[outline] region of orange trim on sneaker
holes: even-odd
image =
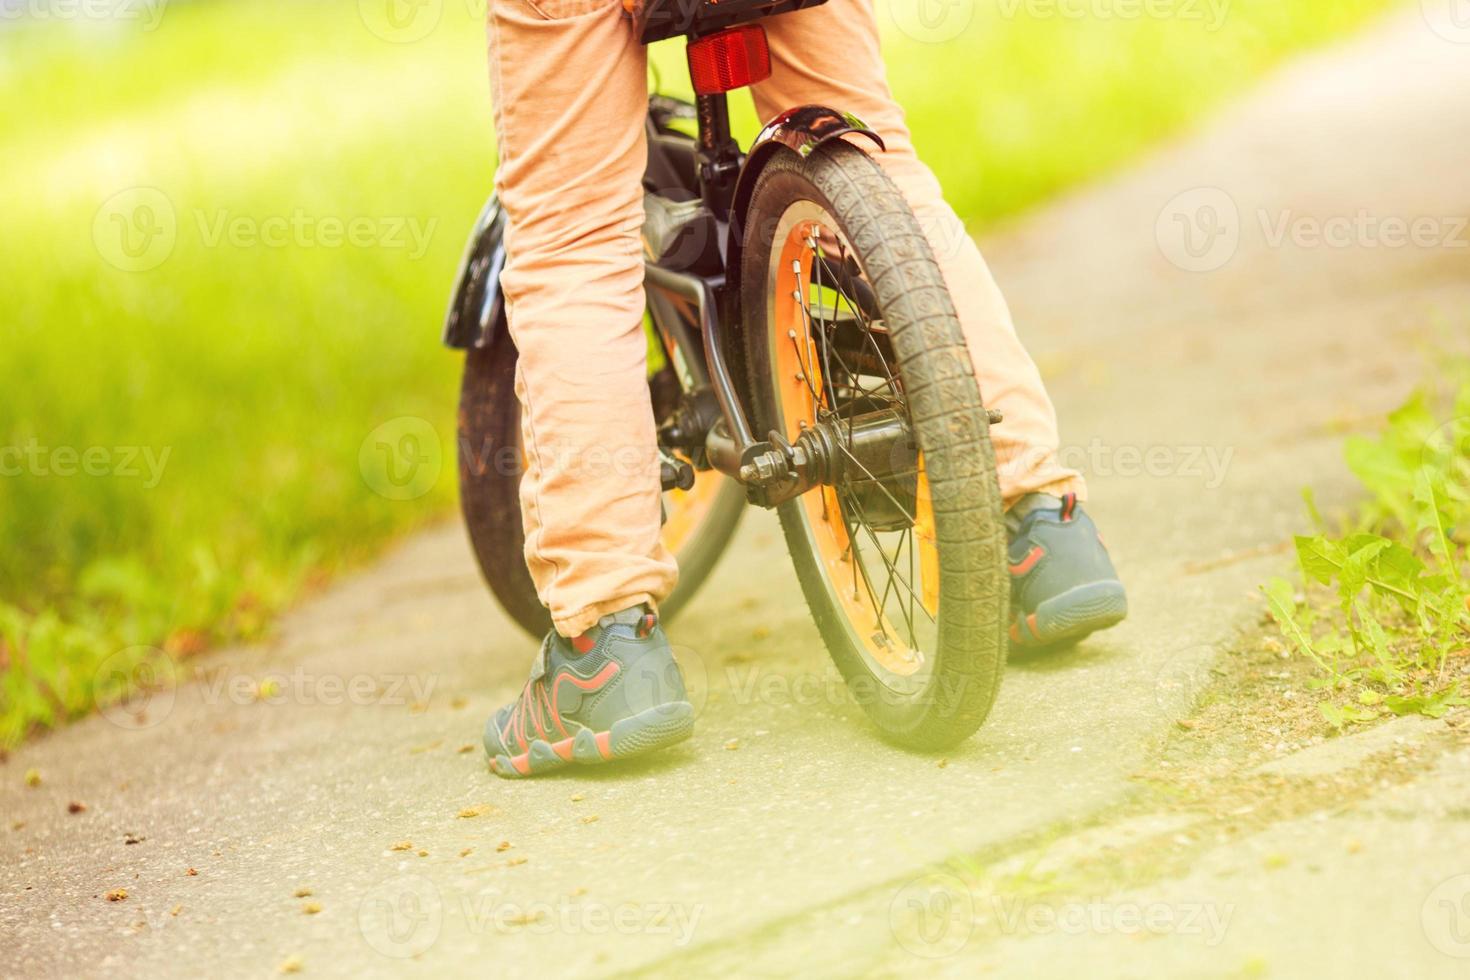
[[[552,686],[551,703],[553,715],[559,718],[558,699],[559,692],[562,681],[568,681],[582,690],[589,691],[599,688],[611,680],[621,669],[619,664],[615,661],[610,661],[593,677],[585,680],[571,673],[559,673]]]
[[[1022,561],[1009,566],[1010,574],[1014,577],[1020,577],[1029,573],[1046,554],[1044,548],[1040,545],[1034,545]]]

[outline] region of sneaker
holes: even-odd
[[[1127,616],[1126,594],[1094,523],[1083,511],[1073,493],[1060,498],[1035,493],[1023,499],[1006,515],[1010,541],[1008,554],[1014,613],[1010,634],[1013,649],[1024,650],[1051,648],[1077,642],[1093,632],[1116,625]]]
[[[590,632],[569,640],[553,631],[547,635],[520,696],[487,720],[483,739],[492,772],[508,779],[535,775],[572,764],[595,764],[647,753],[686,739],[692,733],[694,712],[669,643],[655,616],[641,606],[603,617]]]

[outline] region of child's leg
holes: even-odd
[[[529,467],[521,490],[528,567],[560,633],[580,635],[606,614],[667,597],[676,580],[675,562],[660,542],[660,485],[655,433],[646,377],[643,277],[640,235],[643,219],[641,180],[645,165],[646,62],[618,0],[490,0],[489,45],[499,156],[497,192],[508,216],[508,261],[501,278],[519,358],[517,381]]]
[[[764,122],[790,107],[809,103],[822,104],[857,115],[885,141],[886,151],[875,156],[904,194],[925,229],[953,297],[986,405],[1004,412],[1005,420],[991,432],[998,459],[1000,484],[1008,505],[1030,492],[1085,494],[1082,476],[1059,465],[1056,416],[1036,367],[1017,336],[1008,308],[978,250],[952,209],[945,203],[936,177],[916,156],[902,112],[888,89],[871,0],[830,0],[825,5],[764,20],[772,55],[772,77],[753,89],[757,111]]]

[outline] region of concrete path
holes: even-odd
[[[1389,408],[1423,371],[1411,348],[1441,320],[1464,330],[1470,271],[1469,233],[1452,218],[1470,213],[1470,52],[1405,15],[1363,38],[1295,65],[1203,131],[1122,178],[1062,201],[986,247],[1055,392],[1071,453],[1093,473],[1094,510],[1132,590],[1131,620],[1065,657],[1013,666],[992,721],[944,761],[885,746],[845,698],[802,604],[773,520],[752,513],[727,559],[673,631],[703,710],[692,743],[640,766],[518,784],[488,777],[477,742],[482,719],[520,686],[535,645],[508,624],[485,594],[457,526],[425,534],[288,618],[275,645],[207,657],[200,677],[136,715],[97,716],[18,750],[0,770],[0,934],[6,973],[33,975],[264,975],[286,965],[313,974],[582,974],[679,965],[743,948],[773,972],[902,972],[931,962],[904,956],[885,909],[865,913],[853,896],[897,895],[928,866],[1095,813],[1128,797],[1129,781],[1206,682],[1214,651],[1261,615],[1252,588],[1284,562],[1276,547],[1300,522],[1300,488],[1308,482],[1342,497],[1341,431]],[[825,936],[791,936],[779,926],[851,906],[857,919]],[[1311,227],[1337,217],[1352,224],[1346,248],[1312,244]],[[1150,964],[1145,955],[1129,974],[1174,974],[1217,965],[1207,960]],[[1416,246],[1388,247],[1397,222],[1434,221]],[[864,935],[856,963],[829,940]]]

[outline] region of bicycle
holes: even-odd
[[[1009,597],[1002,509],[988,427],[1001,419],[984,408],[954,307],[924,234],[899,192],[858,140],[882,150],[882,138],[849,113],[816,104],[791,108],[766,125],[747,153],[731,133],[727,94],[768,77],[771,63],[760,18],[818,5],[822,0],[649,0],[629,10],[642,43],[686,35],[694,103],[654,93],[648,101],[644,237],[651,394],[657,425],[665,503],[664,537],[682,567],[679,587],[661,608],[666,619],[683,609],[714,567],[747,504],[776,509],[806,599],[834,662],[882,733],[913,748],[943,748],[970,736],[983,722],[995,701],[1006,656]],[[505,218],[493,193],[474,226],[446,318],[444,342],[466,352],[459,421],[461,504],[479,566],[491,590],[514,620],[535,636],[551,626],[521,559],[519,411],[513,388],[516,357],[499,288]]]

